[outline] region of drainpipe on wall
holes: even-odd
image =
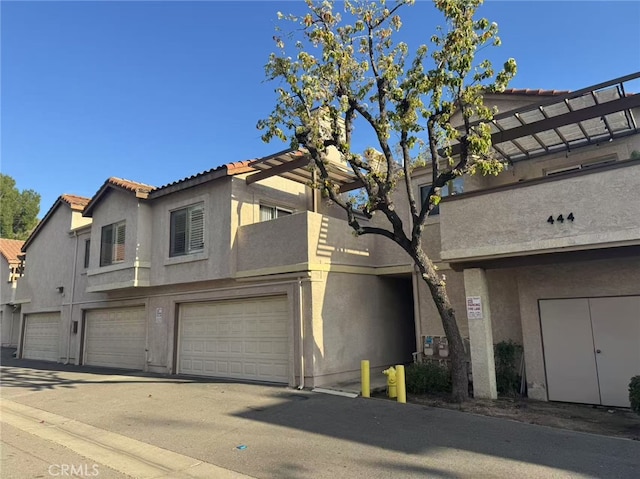
[[[299,276],[298,281],[298,286],[299,326],[300,330],[299,333],[299,344],[300,366],[300,378],[298,388],[300,390],[304,389],[304,373],[305,375],[304,366],[304,326],[303,303],[302,301],[303,297],[302,284],[302,280]]]
[[[76,240],[75,244],[74,259],[72,275],[71,287],[70,306],[70,312],[69,316],[70,318],[69,327],[67,333],[67,337],[68,341],[66,359],[64,364],[66,365],[69,363],[70,355],[72,322],[73,320],[73,312],[74,298],[76,277],[77,267],[77,258],[79,238],[76,230],[74,230],[74,235]]]

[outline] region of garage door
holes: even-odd
[[[180,306],[178,372],[183,374],[285,383],[289,382],[289,372],[288,335],[289,325],[288,305],[286,297],[268,298],[186,304]]]
[[[146,315],[144,306],[87,311],[86,316],[85,344],[84,348],[85,354],[84,364],[88,365],[139,370],[144,369],[145,361],[146,329]]]
[[[640,374],[640,296],[627,297],[562,299],[558,300],[543,300],[539,302],[549,400],[629,407],[628,386],[631,377]]]
[[[25,326],[23,346],[23,357],[27,359],[34,359],[52,361],[58,361],[60,358],[60,330],[61,324],[59,311],[54,313],[45,313],[29,314],[25,316]]]

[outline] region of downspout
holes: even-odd
[[[69,327],[67,335],[68,340],[67,351],[66,359],[64,364],[66,365],[69,363],[70,355],[72,323],[73,319],[73,311],[75,288],[76,277],[77,267],[77,259],[79,238],[76,230],[74,230],[74,235],[76,240],[75,244],[74,259],[72,277],[71,285],[70,308],[70,315],[69,313],[70,320]]]
[[[300,366],[300,378],[298,388],[300,390],[304,389],[304,373],[305,375],[304,366],[304,324],[303,305],[302,301],[303,297],[302,280],[299,276],[298,281],[298,303],[299,309],[298,313],[299,317],[299,344]]]

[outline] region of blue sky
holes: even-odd
[[[19,189],[34,189],[42,195],[41,217],[62,192],[91,197],[110,175],[159,186],[225,163],[263,156],[287,148],[279,141],[263,144],[255,122],[269,114],[274,103],[273,84],[264,82],[264,65],[273,46],[276,12],[301,12],[302,2],[249,1],[151,2],[102,1],[1,1],[1,172],[15,177]],[[488,0],[479,12],[499,24],[503,47],[486,52],[496,65],[512,56],[517,60],[519,72],[511,88],[578,89],[640,70],[640,1],[504,1]],[[433,14],[431,2],[420,0],[403,18],[409,45],[426,42],[441,19]]]

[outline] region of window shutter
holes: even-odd
[[[101,238],[101,242],[100,265],[102,266],[111,264],[112,262],[113,240],[112,242],[113,234],[113,225],[109,225],[102,228]]]
[[[204,248],[204,211],[201,205],[190,210],[190,219],[189,224],[190,228],[189,243],[189,251],[200,250]]]
[[[125,257],[125,247],[126,227],[125,223],[116,226],[115,242],[114,261],[124,261]]]
[[[173,256],[187,253],[186,252],[187,226],[187,209],[176,211],[171,213],[171,224],[170,255]]]

